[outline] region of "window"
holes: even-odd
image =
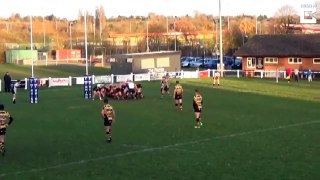
[[[265,63],[272,64],[278,64],[278,58],[274,57],[265,57],[264,60]]]
[[[148,58],[144,59],[141,59],[141,69],[144,69],[155,68],[154,58]]]
[[[320,58],[314,58],[313,60],[313,64],[320,64]]]
[[[302,59],[300,58],[294,57],[290,57],[292,58],[288,58],[288,63],[291,64],[302,64]]]
[[[256,66],[256,58],[254,57],[248,57],[247,60],[247,68],[255,68]]]
[[[166,58],[157,58],[156,61],[158,69],[160,67],[170,67],[170,61],[169,57],[164,57]]]

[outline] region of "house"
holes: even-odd
[[[112,74],[121,75],[133,73],[136,74],[140,73],[157,72],[173,72],[180,71],[180,62],[181,52],[177,51],[158,51],[154,52],[137,53],[127,54],[123,54],[115,55],[111,56],[110,60],[111,64],[111,70]]]
[[[247,71],[264,70],[268,71],[269,70],[273,71],[278,69],[279,70],[285,70],[286,68],[297,69],[304,71],[310,69],[314,71],[320,71],[320,34],[281,34],[277,35],[258,35],[253,37],[233,54],[238,57],[242,57],[242,70]]]

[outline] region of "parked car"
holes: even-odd
[[[242,67],[242,60],[240,59],[235,59],[234,63],[231,67],[231,69],[240,69],[241,71]]]
[[[190,63],[194,61],[195,61],[197,60],[193,57],[188,57],[184,59],[181,63],[181,67],[190,67]]]
[[[213,69],[217,69],[217,64],[221,62],[217,59],[211,59],[209,60],[205,63],[204,63],[203,67],[206,68]]]
[[[190,67],[200,67],[201,65],[201,67],[209,60],[207,60],[200,58],[196,58],[196,61],[194,61],[190,63]]]

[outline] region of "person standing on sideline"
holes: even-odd
[[[201,121],[201,116],[203,101],[202,96],[199,91],[199,90],[196,89],[195,92],[195,94],[193,98],[193,107],[195,115],[196,120],[196,124],[195,128],[199,128],[204,124]]]
[[[292,72],[290,67],[289,66],[286,70],[286,78],[288,82],[289,83],[290,83],[291,77]]]
[[[8,112],[4,110],[4,105],[2,104],[0,104],[0,154],[2,154],[2,156],[5,156],[5,150],[6,152],[5,145],[5,136],[7,127],[13,122],[13,118],[10,116],[9,112]]]
[[[213,78],[213,85],[214,87],[217,81],[217,83],[218,87],[220,84],[220,72],[219,71],[215,71]]]
[[[300,70],[296,69],[294,71],[294,77],[296,82],[298,82],[299,76],[299,71]]]
[[[103,108],[101,112],[102,117],[104,121],[105,130],[106,138],[107,143],[110,143],[112,141],[111,134],[111,128],[112,122],[115,122],[115,111],[112,106],[108,103],[108,99],[106,97],[104,100],[104,104]]]
[[[180,112],[181,111],[183,110],[183,106],[181,105],[183,105],[182,98],[183,92],[183,88],[180,84],[179,81],[176,81],[176,83],[173,94],[173,98],[175,99],[175,108],[177,109],[179,105]]]
[[[4,82],[4,86],[5,92],[6,92],[10,93],[11,87],[11,77],[8,72],[6,72],[3,78]]]
[[[307,73],[308,82],[312,82],[312,72],[310,68],[309,71]]]
[[[13,100],[13,104],[17,103],[16,102],[17,93],[17,89],[20,85],[20,80],[17,80],[15,84],[14,84],[12,88]]]

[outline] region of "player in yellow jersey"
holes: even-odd
[[[115,122],[115,111],[113,107],[108,103],[108,99],[106,97],[104,100],[104,104],[103,108],[101,112],[102,117],[104,120],[105,131],[108,144],[109,143],[110,143],[112,139],[111,138],[111,128],[112,122]]]
[[[13,118],[10,116],[9,112],[5,111],[4,109],[4,105],[2,104],[0,104],[0,152],[4,157],[6,149],[5,148],[5,136],[7,127],[13,122]]]
[[[203,100],[201,95],[200,93],[196,88],[195,93],[195,94],[193,98],[193,108],[195,113],[196,123],[195,129],[196,128],[200,128],[202,126],[201,117],[202,108],[203,104]]]
[[[175,99],[175,106],[177,110],[178,106],[179,106],[179,107],[182,112],[183,106],[182,108],[183,101],[182,103],[183,88],[180,84],[179,81],[176,81],[176,83],[173,94],[173,98]]]
[[[217,83],[218,87],[220,84],[220,72],[219,71],[215,71],[213,79],[213,85],[214,87],[217,81]]]

